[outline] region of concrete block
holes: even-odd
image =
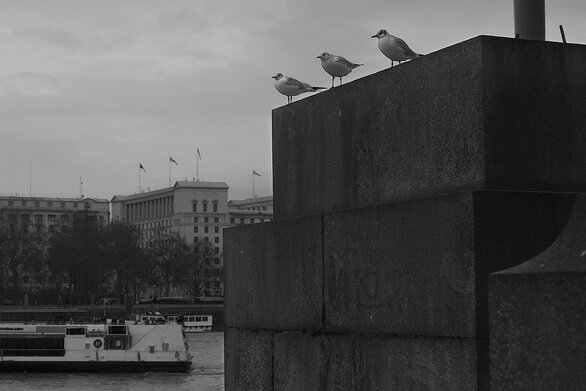
[[[529,259],[544,250],[559,235],[571,210],[574,194],[562,193],[476,191],[449,194],[444,196],[324,214],[325,331],[338,333],[343,332],[455,337],[488,337],[487,292],[488,274],[519,263],[521,259]]]
[[[224,341],[225,347],[224,351],[225,355],[225,386],[226,390],[255,391],[273,390],[272,349],[272,336],[271,332],[261,331],[245,330],[226,328]]]
[[[224,230],[225,278],[225,322],[228,327],[241,327],[275,329],[316,330],[321,329],[323,300],[322,223],[320,215],[237,227]]]
[[[490,305],[490,390],[582,390],[586,381],[586,311],[586,234],[586,195],[580,195],[576,200],[575,206],[569,221],[562,233],[548,249],[534,258],[515,267],[491,275],[489,279]]]
[[[387,203],[400,200],[427,197],[450,192],[477,189],[586,192],[586,165],[584,120],[586,113],[586,66],[586,46],[480,36],[420,58],[354,81],[333,89],[273,110],[273,167],[274,211],[276,219]]]
[[[487,354],[487,340],[467,339],[406,338],[387,336],[360,335],[327,335],[326,339],[327,379],[327,388],[320,389],[333,391],[378,390],[416,390],[421,391],[430,390],[453,391],[470,390],[487,390],[487,374],[488,368],[487,361],[479,356]]]
[[[274,386],[274,391],[325,390],[326,388],[326,374],[324,337],[323,335],[298,332],[273,332]]]

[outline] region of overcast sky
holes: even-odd
[[[381,27],[406,40],[414,51],[426,54],[482,34],[512,37],[513,33],[512,1],[456,0],[397,1],[389,0],[342,2],[338,0],[91,0],[0,0],[0,194],[68,196],[80,196],[80,175],[85,196],[110,199],[115,194],[134,194],[139,188],[139,162],[147,170],[140,175],[142,190],[166,188],[169,182],[169,155],[179,163],[171,166],[171,180],[193,179],[196,175],[196,147],[200,149],[199,176],[202,180],[227,182],[230,200],[252,196],[252,169],[263,175],[255,178],[255,192],[259,197],[272,194],[271,110],[286,103],[286,98],[274,90],[272,77],[277,71],[314,85],[329,86],[331,78],[322,69],[316,56],[325,50],[366,65],[355,70],[344,82],[349,82],[384,69],[390,64],[370,37]],[[586,4],[584,0],[546,1],[547,40],[561,41],[558,25],[563,24],[568,42],[586,44]]]

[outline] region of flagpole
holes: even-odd
[[[168,167],[169,177],[168,176],[169,187],[171,187],[171,158],[169,157],[168,163]]]
[[[255,194],[254,177],[255,177],[254,170],[252,172],[252,197],[255,198]]]
[[[139,192],[138,192],[140,195],[141,191],[141,174],[140,169],[141,171],[140,165],[139,163],[138,173],[139,175]]]

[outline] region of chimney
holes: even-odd
[[[516,38],[545,41],[545,0],[514,0],[514,22],[515,36]]]

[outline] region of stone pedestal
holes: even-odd
[[[487,390],[489,382],[489,342],[488,275],[537,256],[555,241],[566,223],[577,191],[586,190],[586,133],[584,129],[586,87],[586,47],[481,36],[282,107],[273,111],[274,222],[225,229],[226,390]]]

